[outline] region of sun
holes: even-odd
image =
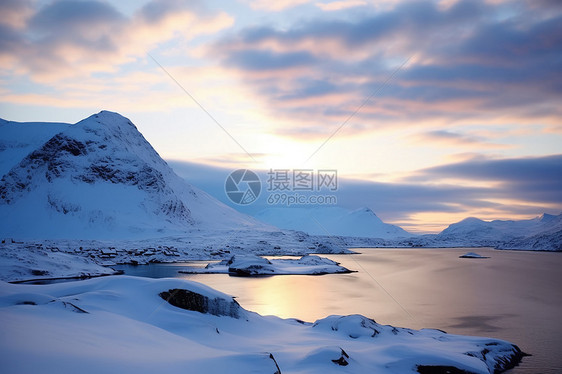
[[[266,170],[273,169],[313,169],[315,164],[311,161],[307,161],[311,151],[311,145],[307,143],[294,140],[282,137],[269,136],[268,135],[261,152],[262,156],[259,160],[258,164],[258,168]]]

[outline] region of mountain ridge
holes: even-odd
[[[116,113],[102,111],[72,125],[61,126],[62,130],[25,156],[6,173],[2,177],[0,184],[0,216],[4,222],[2,235],[7,236],[53,238],[88,238],[135,237],[142,234],[159,236],[199,227],[219,229],[237,229],[250,227],[263,230],[273,229],[221,203],[177,176],[140,133],[130,120]],[[4,146],[3,153],[10,153],[8,147]],[[3,122],[3,126],[10,126],[9,122]],[[24,226],[23,222],[34,222]]]
[[[350,210],[340,207],[335,206],[333,207],[295,208],[269,208],[262,211],[255,215],[256,218],[274,226],[286,229],[303,231],[310,235],[327,235],[392,239],[414,236],[398,226],[385,223],[368,207],[364,207],[354,210]]]
[[[504,241],[508,241],[520,237],[527,237],[562,228],[562,213],[556,216],[545,213],[530,219],[520,220],[495,220],[487,221],[473,217],[469,217],[450,225],[436,236],[445,239],[457,236],[464,236],[474,240],[494,239]]]

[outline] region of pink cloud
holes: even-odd
[[[317,2],[315,5],[324,11],[337,11],[354,7],[367,5],[367,2],[363,0],[344,0],[340,1],[334,1],[326,3],[322,2]]]
[[[123,65],[145,57],[147,52],[161,43],[175,39],[190,40],[199,35],[216,32],[233,24],[233,19],[224,12],[213,13],[194,7],[187,1],[176,1],[154,0],[130,17],[125,17],[109,4],[102,2],[75,2],[62,0],[45,5],[26,18],[26,29],[11,28],[15,42],[0,52],[0,59],[7,64],[5,68],[17,74],[27,74],[35,81],[49,83],[72,77],[86,77],[98,72],[116,72]]]
[[[271,12],[278,12],[283,10],[312,2],[311,0],[278,0],[274,1],[266,0],[245,0],[250,7],[254,9],[259,10]]]

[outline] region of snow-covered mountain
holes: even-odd
[[[524,220],[502,220],[484,221],[480,219],[471,217],[451,225],[440,233],[436,235],[425,235],[413,241],[416,245],[427,246],[441,246],[445,247],[456,246],[491,246],[504,249],[547,250],[562,251],[562,215],[551,215],[546,213],[532,219]]]
[[[116,113],[103,111],[73,125],[60,123],[18,123],[1,120],[0,125],[0,217],[0,235],[7,237],[45,239],[49,238],[88,239],[140,238],[179,234],[191,229],[256,229],[270,231],[272,228],[221,203],[206,193],[190,185],[176,175],[128,119]]]
[[[437,236],[442,239],[449,239],[462,238],[470,240],[496,240],[507,241],[515,238],[526,237],[562,228],[562,214],[557,216],[546,214],[531,219],[515,221],[513,220],[500,220],[486,221],[476,218],[467,218],[459,222],[452,224]]]
[[[516,249],[531,250],[554,251],[562,251],[562,228],[555,230],[540,233],[525,237],[516,238],[504,243],[497,245],[497,249]]]
[[[317,235],[363,237],[389,239],[409,237],[413,235],[397,226],[385,223],[369,208],[363,208],[351,211],[340,207],[315,207],[313,208],[270,208],[262,211],[255,215],[256,218],[264,222],[284,229],[299,230],[307,233],[311,235]]]

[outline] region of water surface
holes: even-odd
[[[331,314],[363,314],[383,324],[414,328],[437,328],[456,334],[487,336],[507,340],[519,345],[522,350],[534,356],[524,358],[522,364],[509,373],[562,373],[562,324],[560,320],[562,309],[562,253],[515,251],[502,251],[478,248],[455,249],[359,249],[360,255],[326,255],[358,273],[315,276],[280,276],[251,278],[233,277],[223,274],[183,274],[177,273],[187,264],[155,264],[143,266],[117,266],[127,274],[152,277],[175,277],[198,281],[237,297],[238,302],[247,309],[262,314],[313,321]],[[472,251],[491,258],[485,259],[460,259],[459,255]],[[196,262],[188,264],[201,266],[205,263]]]

